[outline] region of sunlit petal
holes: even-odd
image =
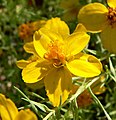
[[[71,75],[70,72],[66,69],[62,67],[58,69],[56,68],[51,69],[48,74],[45,78],[44,80],[45,86],[47,93],[48,96],[50,101],[52,102],[54,106],[58,106],[60,105],[60,101],[61,99],[61,104],[63,104],[66,100],[68,97],[69,93],[71,89],[72,83],[71,79]]]
[[[78,32],[71,34],[67,39],[67,46],[66,44],[67,51],[66,49],[67,55],[73,55],[77,54],[83,50],[88,43],[90,38],[90,36],[84,32]]]
[[[77,59],[75,59],[71,61],[66,64],[67,67],[71,73],[77,76],[86,77],[92,77],[96,76],[100,74],[102,69],[102,66],[99,60],[93,56],[91,55],[83,54]]]
[[[103,4],[99,3],[91,3],[87,5],[83,7],[82,7],[78,15],[79,22],[83,24],[86,28],[88,31],[93,32],[101,32],[99,31],[103,30],[104,27],[107,19],[106,15],[108,11],[108,10]]]
[[[110,8],[111,7],[116,8],[116,1],[114,0],[107,0],[107,2]]]
[[[65,22],[60,20],[60,18],[53,18],[49,20],[48,20],[45,26],[46,28],[53,31],[54,33],[54,31],[59,34],[64,38],[66,38],[69,34],[69,29],[66,23]]]
[[[33,38],[34,40],[34,47],[39,56],[43,58],[45,53],[46,53],[47,48],[49,43],[50,43],[51,40],[47,35],[43,34],[42,33],[40,30],[38,31],[36,31]]]

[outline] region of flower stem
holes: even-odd
[[[88,89],[94,99],[102,109],[104,112],[108,120],[113,120],[111,118],[103,106],[99,100],[93,93],[90,87],[88,87]]]

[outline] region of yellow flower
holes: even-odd
[[[33,33],[37,30],[41,28],[45,23],[47,21],[43,20],[38,20],[40,21],[30,22],[29,24],[29,22],[25,24],[20,25],[19,28],[19,37],[25,41],[25,42],[29,42],[32,41],[33,37]]]
[[[23,110],[22,110],[18,112],[18,110],[14,103],[9,99],[6,99],[4,95],[2,94],[0,94],[0,120],[37,120],[37,118],[35,114],[31,111],[29,109]]]
[[[61,0],[60,7],[64,9],[63,19],[69,21],[76,19],[77,15],[79,11],[82,6],[81,4],[80,6],[79,0]]]
[[[86,35],[85,28],[83,31],[82,28],[84,28],[79,25],[76,29],[72,34],[69,33],[69,29],[66,23],[65,22],[60,20],[60,18],[53,18],[49,20],[48,20],[44,27],[41,28],[37,31],[35,33],[33,38],[34,40],[33,42],[35,50],[31,49],[31,45],[30,47],[26,49],[30,49],[31,53],[35,54],[39,56],[37,60],[31,62],[23,68],[22,73],[22,75],[24,82],[29,83],[34,83],[43,80],[44,82],[45,88],[50,101],[52,102],[54,106],[58,106],[66,101],[70,92],[72,84],[72,75],[80,76],[85,77],[92,77],[96,76],[100,74],[102,69],[102,66],[99,60],[93,56],[81,52],[88,43],[90,38],[90,37],[87,33]],[[20,68],[21,62],[22,61],[18,61],[17,64]]]
[[[86,28],[89,32],[101,32],[101,39],[104,47],[110,51],[111,52],[116,53],[116,45],[115,47],[116,43],[116,1],[114,0],[107,0],[108,6],[109,6],[108,8],[103,5],[100,3],[91,3],[87,5],[82,8],[81,9],[78,15],[79,22],[81,22]]]

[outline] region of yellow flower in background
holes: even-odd
[[[61,0],[60,6],[63,10],[64,8],[64,13],[62,18],[67,21],[75,20],[79,11],[82,6],[79,2],[79,0]]]
[[[79,22],[83,24],[89,32],[101,32],[101,34],[100,34],[103,45],[103,46],[111,52],[116,53],[116,45],[115,47],[116,43],[116,1],[114,0],[107,0],[108,6],[110,7],[107,7],[100,3],[91,3],[87,5],[82,8],[81,9],[78,15]]]
[[[33,38],[34,50],[31,46],[26,46],[29,52],[29,48],[31,53],[38,55],[38,59],[29,63],[29,64],[23,67],[22,73],[22,77],[25,83],[35,83],[42,80],[44,81],[45,88],[47,92],[47,95],[49,99],[53,104],[55,106],[59,106],[59,105],[64,103],[68,97],[69,94],[72,86],[72,75],[80,76],[85,77],[92,77],[96,76],[100,74],[102,69],[102,66],[99,60],[93,56],[81,52],[85,47],[88,44],[90,37],[85,31],[85,29],[81,29],[84,27],[80,27],[83,25],[78,25],[74,33],[70,34],[69,29],[66,23],[65,22],[60,20],[60,18],[52,18],[46,22],[45,26],[36,31]],[[17,64],[21,69],[20,65],[22,64],[21,61],[18,61]],[[24,65],[24,61],[23,59],[23,63]]]
[[[103,76],[99,76],[101,77],[95,82],[91,85],[91,88],[94,94],[99,95],[105,92],[106,91],[106,87],[104,85],[105,79],[105,75],[101,75]]]
[[[14,103],[9,99],[5,98],[6,97],[2,94],[0,94],[0,120],[37,120],[37,118],[35,114],[31,111],[29,109],[23,110],[22,110],[18,112],[18,110]]]
[[[33,38],[33,33],[37,30],[41,28],[45,23],[47,21],[43,20],[38,20],[40,21],[30,22],[29,22],[25,24],[20,25],[19,28],[19,37],[25,41],[26,42],[31,42]]]

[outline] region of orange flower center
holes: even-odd
[[[111,25],[113,25],[116,21],[116,8],[113,8],[109,7],[108,10],[107,17],[110,24]]]
[[[57,41],[52,41],[48,46],[48,51],[49,52],[45,53],[44,58],[48,60],[52,61],[54,66],[57,67],[63,66],[63,65],[65,62],[65,56],[63,46],[63,44],[56,40]]]

